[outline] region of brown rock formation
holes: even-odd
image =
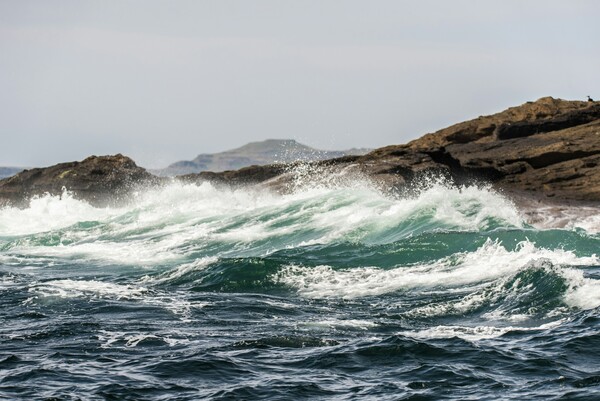
[[[417,171],[431,169],[446,170],[456,178],[478,178],[494,182],[496,186],[515,191],[534,192],[538,195],[573,200],[600,201],[600,110],[600,102],[586,102],[568,101],[547,97],[495,114],[457,124],[432,134],[426,135],[405,145],[386,147],[375,151],[364,157],[373,159],[375,167],[385,160],[387,165],[409,167],[408,174],[401,174],[406,179]],[[372,171],[372,175],[385,174],[385,171]]]
[[[63,163],[45,168],[36,168],[23,171],[14,176],[0,181],[0,205],[4,204],[23,205],[33,196],[46,194],[61,195],[64,188],[72,192],[75,197],[85,200],[96,206],[103,206],[111,204],[116,204],[126,199],[138,185],[146,185],[159,183],[158,179],[142,168],[137,166],[133,160],[120,154],[113,156],[91,156],[80,162],[73,162]]]

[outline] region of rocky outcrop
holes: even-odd
[[[140,186],[156,185],[161,181],[142,168],[137,166],[133,160],[120,154],[113,156],[91,156],[80,162],[63,163],[45,168],[36,168],[23,171],[9,178],[0,180],[0,205],[10,204],[19,206],[27,203],[31,197],[46,194],[61,195],[66,188],[76,197],[87,201],[96,206],[103,206],[120,203],[129,197],[133,191]]]
[[[415,172],[425,170],[438,170],[447,172],[457,180],[470,179],[481,179],[493,182],[496,186],[507,190],[528,192],[547,197],[555,197],[569,200],[600,201],[600,103],[568,101],[547,97],[489,116],[482,117],[455,125],[431,134],[426,135],[405,145],[392,146],[376,150],[357,162],[366,164],[371,176],[386,175],[386,171],[379,171],[368,167],[366,160],[371,159],[374,166],[380,166],[383,161],[388,165],[408,167],[407,173],[399,172],[405,180],[413,176]]]
[[[182,175],[177,177],[177,180],[188,183],[200,183],[206,181],[218,184],[235,185],[249,185],[263,183],[275,178],[285,173],[290,167],[284,164],[273,164],[264,166],[256,165],[242,168],[238,170],[232,170],[221,172],[210,172],[206,171],[194,174]]]
[[[262,185],[278,191],[288,190],[299,170],[310,179],[318,179],[330,173],[351,177],[354,173],[369,177],[383,189],[397,189],[408,188],[425,174],[440,174],[453,178],[456,182],[485,181],[514,194],[561,201],[600,202],[600,102],[568,101],[547,97],[488,116],[484,116],[454,125],[405,144],[384,147],[361,156],[348,156],[309,163],[287,164],[256,165],[236,170],[220,172],[204,172],[176,177],[181,181],[191,183],[209,182],[231,185]],[[0,180],[0,203],[22,203],[32,196],[46,193],[61,194],[63,187],[96,205],[102,205],[122,201],[138,186],[155,185],[165,181],[146,172],[127,157],[117,156],[91,157],[81,162],[65,163],[43,169],[26,170],[8,179]]]

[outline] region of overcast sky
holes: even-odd
[[[454,123],[549,95],[569,99],[600,98],[600,1],[569,0],[459,1],[242,0],[188,1],[125,0],[103,1],[54,1],[0,0],[0,166],[42,166],[103,154],[124,153],[146,167],[163,167],[175,161],[236,147],[248,142],[270,138],[291,138],[318,148],[376,147],[404,142]]]

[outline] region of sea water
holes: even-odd
[[[141,191],[125,207],[95,208],[69,194],[33,198],[27,208],[0,208],[0,399],[77,400],[319,399],[360,400],[600,399],[600,257],[599,214],[588,210],[584,218],[575,214],[558,229],[551,224],[531,226],[511,200],[485,186],[459,187],[434,180],[407,194],[384,193],[365,180],[302,184],[281,195],[264,189],[218,187],[211,184],[189,185],[174,182],[166,187]]]

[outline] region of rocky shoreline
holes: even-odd
[[[66,190],[70,191],[74,197],[84,200],[95,206],[116,205],[126,201],[136,189],[161,184],[162,180],[136,165],[133,160],[125,156],[119,154],[112,156],[91,156],[82,161],[62,163],[50,167],[27,169],[11,177],[0,180],[0,205],[8,205],[21,207],[26,206],[32,197],[46,194],[60,195]]]
[[[520,203],[541,202],[558,205],[598,205],[600,200],[600,102],[569,101],[547,97],[488,116],[483,116],[448,127],[402,145],[394,145],[380,148],[361,156],[349,156],[310,163],[316,170],[351,176],[357,174],[368,177],[382,189],[399,190],[410,187],[424,174],[443,174],[459,184],[469,182],[488,182]],[[171,180],[155,176],[138,166],[129,158],[120,154],[114,156],[90,157],[80,162],[64,163],[49,167],[26,170],[12,177],[0,180],[0,205],[24,206],[32,196],[48,193],[58,195],[66,188],[76,197],[87,201],[96,206],[114,205],[127,200],[130,195],[141,188],[165,184]],[[221,172],[204,172],[179,176],[174,179],[192,183],[210,182],[229,185],[262,185],[277,191],[284,191],[293,177],[293,165],[276,164],[263,166],[251,166],[237,170]]]

